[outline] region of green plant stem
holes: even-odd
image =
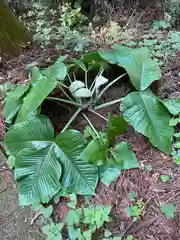
[[[87,71],[85,71],[85,84],[86,88],[88,88],[87,81]]]
[[[72,82],[72,81],[68,73],[67,74],[68,78],[70,82],[71,84]]]
[[[99,133],[98,133],[93,125],[87,116],[83,113],[82,114],[82,115],[86,120],[94,132],[99,139],[100,137]]]
[[[91,85],[89,89],[92,90],[94,84],[97,78],[98,77],[102,75],[104,71],[104,68],[101,68],[98,73]]]
[[[101,97],[109,87],[110,87],[115,83],[126,75],[128,74],[126,73],[123,74],[115,79],[111,82],[99,93],[98,98],[99,100]]]
[[[108,122],[108,119],[103,116],[95,111],[91,109],[88,109],[89,111],[98,116],[107,122]]]
[[[57,84],[60,85],[60,86],[65,88],[68,89],[70,88],[64,84],[60,82]]]
[[[72,105],[73,105],[79,108],[80,107],[81,109],[82,105],[73,101],[71,101],[64,99],[53,97],[47,97],[48,100],[52,100],[65,103]]]
[[[120,102],[124,99],[122,98],[118,99],[110,102],[108,102],[104,104],[99,105],[94,108],[95,111],[100,109],[105,108]]]
[[[67,98],[71,101],[73,100],[70,98],[70,97],[64,90],[61,86],[60,84],[58,85],[61,90]]]
[[[62,130],[61,133],[62,133],[67,130],[67,129],[71,124],[74,120],[79,114],[82,110],[82,108],[78,108],[71,118],[70,119]]]

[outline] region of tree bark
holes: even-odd
[[[15,56],[20,54],[22,49],[22,48],[26,46],[27,42],[31,42],[31,35],[28,33],[23,25],[10,9],[5,3],[6,2],[1,1],[0,4],[0,55],[8,55]]]

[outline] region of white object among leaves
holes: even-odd
[[[95,81],[95,88],[98,89],[99,89],[99,87],[103,85],[108,83],[109,80],[106,78],[102,76],[98,76]]]
[[[74,94],[75,97],[80,98],[90,98],[92,96],[92,92],[87,88],[81,88],[77,90]]]
[[[77,90],[85,87],[85,84],[81,81],[77,80],[73,82],[72,82],[70,86],[69,87],[69,91],[72,93],[70,94],[74,94]]]

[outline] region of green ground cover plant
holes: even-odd
[[[123,142],[112,143],[116,136],[123,134],[126,130],[126,122],[133,126],[137,132],[139,132],[148,138],[151,143],[161,151],[170,155],[172,146],[173,127],[169,125],[170,117],[169,112],[179,104],[175,101],[172,107],[164,101],[157,98],[149,88],[152,82],[160,79],[161,75],[160,69],[155,61],[150,58],[146,49],[142,48],[133,50],[119,45],[115,45],[112,50],[92,53],[83,56],[81,60],[76,60],[67,64],[64,63],[65,57],[59,57],[57,61],[51,66],[44,70],[41,70],[35,67],[32,70],[31,80],[27,86],[18,86],[7,95],[4,111],[4,115],[7,123],[12,125],[6,135],[4,141],[4,145],[7,153],[15,158],[15,164],[14,168],[15,176],[19,186],[20,199],[21,204],[33,204],[34,201],[47,202],[61,189],[70,189],[73,193],[85,195],[93,195],[99,178],[98,169],[101,169],[101,176],[103,179],[103,171],[109,171],[105,167],[118,168],[118,171],[139,167],[138,162],[135,155],[130,148],[127,143]],[[40,106],[46,98],[58,102],[75,106],[77,109],[73,115],[68,121],[59,134],[54,134],[53,126],[48,118],[40,114]],[[105,93],[107,89],[126,75],[128,75],[132,84],[136,90],[131,92],[123,98],[101,104],[101,96]],[[104,120],[107,122],[108,129],[103,135],[96,130],[84,111],[88,111],[103,118],[96,110],[119,103],[122,115],[118,116],[114,116],[109,112],[109,118]],[[91,140],[87,140],[79,131],[68,129],[72,121],[80,114],[83,116],[93,133]],[[127,71],[115,79],[110,82],[103,74],[108,62],[122,67]],[[49,96],[58,86],[63,91],[65,98],[56,98]],[[88,79],[88,70],[98,68],[98,73],[90,85]],[[84,72],[84,80],[82,81],[71,78],[72,74],[76,75],[77,70]],[[99,89],[103,86],[102,90]]]
[[[78,227],[74,228],[74,222],[70,225],[69,220],[67,224],[71,229],[67,231],[77,235],[75,239],[91,239],[92,234],[99,228],[103,227],[104,221],[108,221],[111,207],[103,206],[88,207],[81,210],[76,208],[77,201],[76,194],[86,197],[92,197],[95,193],[98,180],[107,185],[118,179],[122,171],[140,167],[135,154],[127,142],[117,140],[117,138],[126,132],[129,123],[135,130],[145,136],[151,143],[155,147],[165,154],[171,154],[173,136],[178,137],[174,131],[174,126],[179,122],[179,100],[163,100],[158,98],[151,89],[151,84],[161,78],[161,71],[156,61],[151,58],[147,48],[132,49],[121,45],[114,45],[111,49],[86,54],[77,60],[70,60],[65,56],[60,56],[54,64],[45,69],[34,67],[30,71],[31,78],[28,84],[18,86],[8,92],[5,98],[4,113],[5,120],[9,127],[3,142],[6,152],[9,157],[8,162],[13,170],[15,179],[18,185],[20,205],[47,204],[62,191],[68,191],[72,194],[70,198],[71,202],[68,206],[72,209],[71,213],[76,215],[77,224],[82,223],[87,224],[91,229],[82,233]],[[41,106],[45,100],[50,101],[74,107],[75,111],[62,128],[59,133],[55,132],[52,124],[49,118],[41,113]],[[131,82],[131,92],[125,96],[111,101],[102,102],[102,96],[106,94],[107,90],[115,84],[125,79],[126,76]],[[45,227],[43,231],[48,235],[48,239],[61,239],[61,230],[65,224],[51,224]],[[96,129],[93,123],[89,118],[87,112],[95,115],[104,120],[107,126],[105,131],[101,132]],[[84,133],[70,128],[72,123],[80,114],[86,122]],[[97,111],[118,104],[121,115],[113,115],[110,111],[107,118],[103,116]],[[114,66],[123,69],[123,73],[114,79],[109,78],[106,74],[106,70]],[[140,218],[142,207],[139,203],[132,207],[132,214],[133,218]],[[39,208],[48,218],[52,213],[51,204],[48,208]],[[99,218],[103,209],[108,211],[104,220]],[[53,93],[58,90],[62,93],[54,98]],[[89,73],[95,73],[94,77]],[[111,235],[109,239],[114,239]]]

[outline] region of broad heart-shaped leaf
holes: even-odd
[[[26,148],[30,148],[28,149],[35,148],[40,149],[49,146],[49,144],[53,142],[54,138],[54,133],[52,125],[48,118],[44,117],[39,117],[41,118],[37,118],[31,119],[25,122],[21,122],[14,125],[13,125],[7,133],[4,140],[4,146],[7,152],[8,151],[11,155],[15,156],[22,150]]]
[[[121,116],[113,116],[112,113],[109,113],[108,116],[108,140],[110,144],[112,143],[113,139],[117,136],[122,134],[126,132],[127,128],[127,125],[123,117]]]
[[[116,145],[114,149],[111,150],[112,155],[116,164],[121,166],[122,171],[123,170],[126,170],[140,167],[135,154],[130,148],[126,142],[120,142],[120,143]]]
[[[29,87],[29,86],[18,85],[12,92],[8,93],[8,96],[7,96],[5,105],[3,110],[3,114],[5,118],[6,123],[11,124],[14,118],[18,112],[21,106],[23,101],[22,100],[22,96],[28,91]]]
[[[169,125],[170,117],[168,111],[157,98],[150,90],[143,92],[133,92],[127,95],[123,100],[121,104],[120,108],[126,121],[132,125],[138,133],[139,132],[149,138],[150,142],[161,151],[169,154],[171,151],[171,144],[173,133],[173,128]]]
[[[92,164],[100,162],[106,162],[107,158],[108,147],[109,145],[108,140],[104,138],[97,137],[91,141],[87,146],[82,153],[81,152],[80,158],[83,159]]]
[[[123,46],[117,45],[113,47],[116,50],[110,51],[106,51],[100,52],[100,56],[104,59],[113,64],[117,64],[122,67],[126,70],[129,76],[132,83],[137,90],[144,90],[148,88],[153,81],[158,80],[161,78],[161,72],[159,67],[157,63],[149,57],[149,52],[147,48],[131,49]]]
[[[21,154],[22,149],[27,149],[30,151],[35,152],[39,150],[42,156],[44,152],[44,159],[45,157],[45,150],[49,149],[53,152],[50,156],[56,156],[56,161],[59,161],[62,167],[62,175],[60,180],[62,187],[72,189],[73,192],[77,194],[82,194],[89,195],[94,193],[98,178],[97,168],[92,165],[88,164],[85,160],[82,160],[78,157],[85,147],[86,145],[86,141],[81,134],[77,131],[70,130],[58,135],[54,142],[54,134],[52,126],[50,122],[47,118],[43,117],[33,118],[25,122],[17,123],[8,131],[4,141],[5,149],[12,155],[16,157],[18,153]],[[26,153],[26,162],[31,161],[31,155]],[[27,168],[23,168],[20,172],[24,171],[23,175],[27,173]],[[20,166],[15,166],[16,170]],[[27,158],[29,155],[29,160]],[[31,163],[33,164],[33,159]],[[52,160],[53,163],[55,160]]]
[[[104,165],[99,167],[99,177],[101,182],[106,185],[110,185],[112,183],[117,180],[121,173],[121,170],[119,166],[115,165],[110,165],[108,166]]]
[[[8,98],[6,101],[3,111],[3,114],[5,118],[5,122],[9,124],[11,124],[13,120],[17,114],[21,106],[22,102],[22,100],[20,99]]]
[[[92,195],[94,194],[98,179],[98,175],[97,168],[94,166],[88,163],[86,159],[85,160],[80,158],[80,155],[86,146],[86,141],[80,132],[74,130],[70,130],[65,132],[58,135],[55,140],[57,144],[62,150],[64,153],[64,157],[60,158],[60,162],[63,167],[63,174],[61,178],[62,187],[65,188],[72,190],[73,193],[87,195]]]
[[[53,65],[49,67],[45,70],[42,72],[49,78],[50,78],[62,81],[65,79],[67,73],[67,69],[66,65],[62,62],[65,58],[62,56],[60,57],[59,57]]]
[[[28,119],[28,115],[32,112],[38,108],[45,99],[53,90],[56,86],[57,85],[57,81],[53,78],[49,78],[45,76],[44,76],[37,81],[37,82],[32,85],[30,90],[26,96],[24,97],[22,107],[21,105],[20,111],[17,118],[19,122],[21,121],[25,121]]]
[[[21,205],[28,205],[32,204],[36,201],[42,202],[44,198],[49,198],[49,200],[58,192],[61,186],[59,181],[62,171],[61,166],[57,158],[56,154],[59,150],[55,144],[50,144],[46,147],[41,149],[34,149],[36,148],[29,149],[25,149],[19,152],[20,153],[16,156],[15,165],[15,180],[17,181],[19,190],[19,194],[23,196],[23,202],[20,202]]]
[[[165,100],[161,100],[161,101],[168,110],[172,115],[176,115],[180,113],[180,99],[169,99]]]

